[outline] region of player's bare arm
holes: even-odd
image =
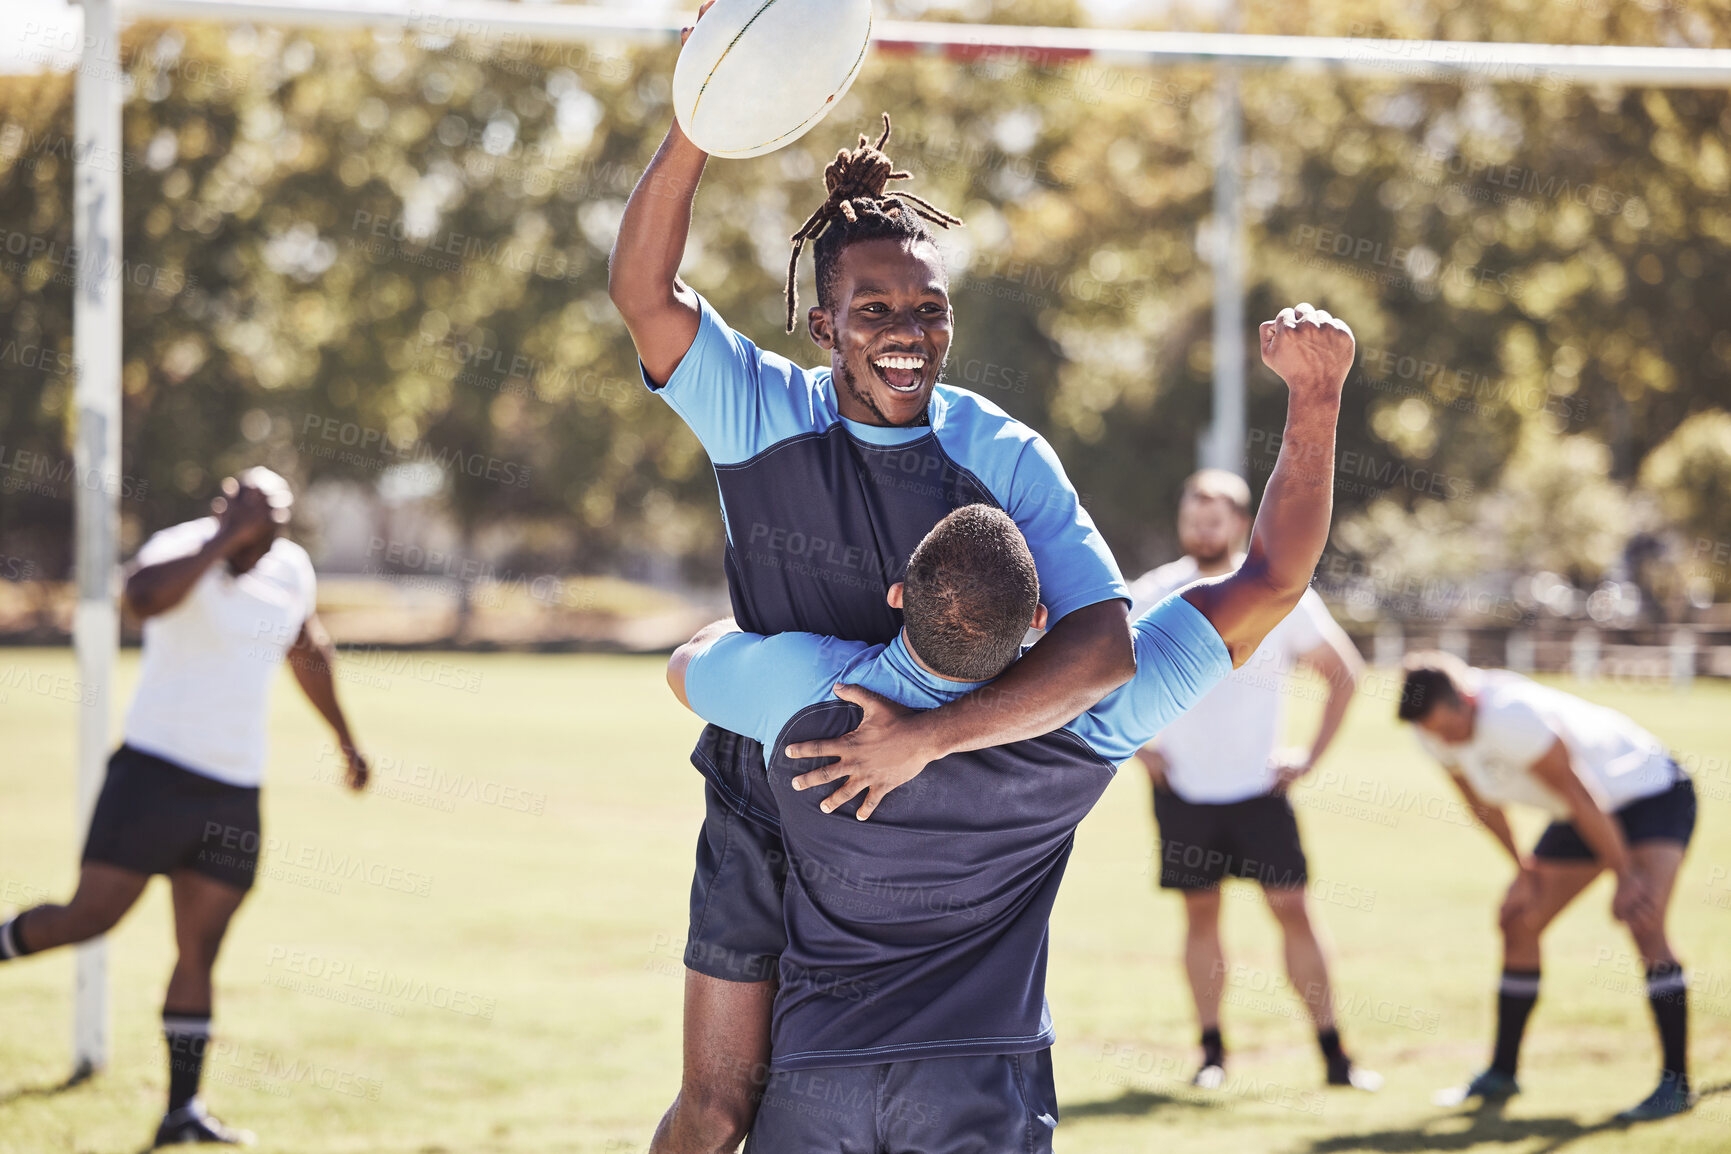
[[[1452,768],[1448,768],[1448,776],[1477,820],[1483,825],[1519,868],[1524,870],[1531,868],[1530,859],[1520,850],[1503,809],[1487,802],[1480,796],[1463,774]]]
[[[334,645],[315,614],[306,619],[286,659],[301,690],[331,728],[346,759],[345,785],[355,792],[364,790],[371,775],[367,760],[358,750],[337,696],[333,671],[336,654]]]
[[[822,804],[829,813],[861,793],[870,791],[856,813],[865,821],[883,797],[944,756],[1033,738],[1056,729],[1093,706],[1136,673],[1128,625],[1128,605],[1119,599],[1081,608],[1065,616],[1022,658],[991,685],[932,711],[910,712],[858,686],[838,685],[836,695],[860,705],[866,711],[860,727],[840,738],[789,745],[788,756],[798,758],[838,757],[837,762],[794,779],[794,787],[801,790],[847,778]]]
[[[1326,312],[1301,303],[1260,326],[1262,360],[1289,386],[1289,404],[1281,448],[1254,523],[1247,554],[1239,569],[1228,577],[1193,585],[1180,594],[1212,623],[1227,646],[1235,667],[1243,666],[1270,631],[1295,607],[1310,581],[1327,540],[1332,512],[1335,437],[1343,386],[1354,359],[1355,343],[1349,326]]]
[[[1499,921],[1504,924],[1519,917],[1537,895],[1538,888],[1534,861],[1520,850],[1503,809],[1485,801],[1462,774],[1451,768],[1447,774],[1473,814],[1510,857],[1517,867],[1517,873],[1507,891],[1499,913]]]
[[[125,608],[137,619],[141,620],[173,609],[212,566],[265,543],[274,531],[275,524],[267,497],[259,489],[243,486],[230,498],[218,498],[211,507],[220,520],[216,534],[195,553],[157,564],[136,567],[127,577],[123,593]]]
[[[629,198],[609,262],[609,295],[625,322],[647,374],[654,382],[665,383],[688,352],[698,330],[700,313],[697,296],[677,275],[689,234],[692,204],[708,156],[688,140],[676,120]],[[705,2],[698,17],[711,6]]]
[[[1279,768],[1276,789],[1283,791],[1313,770],[1332,744],[1351,704],[1363,671],[1362,658],[1340,627],[1331,623],[1324,631],[1325,642],[1301,656],[1300,662],[1321,677],[1329,688],[1317,732],[1308,750],[1303,756],[1285,759]]]
[[[1649,912],[1649,897],[1644,884],[1632,866],[1628,845],[1618,824],[1575,769],[1565,744],[1560,738],[1531,766],[1534,776],[1562,798],[1569,808],[1570,819],[1600,866],[1611,871],[1617,881],[1612,907],[1613,916],[1627,923]]]

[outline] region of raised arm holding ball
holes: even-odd
[[[1052,630],[993,690],[915,715],[855,687],[843,691],[869,713],[821,780],[848,779],[828,801],[832,809],[866,790],[862,819],[888,793],[946,754],[1044,734],[1098,702],[1134,672],[1126,584],[1051,449],[1035,432],[972,393],[939,383],[954,324],[943,261],[929,227],[960,223],[940,209],[886,185],[905,178],[883,152],[890,134],[886,116],[881,135],[836,155],[812,215],[797,228],[794,255],[809,241],[816,265],[817,303],[805,313],[807,332],[827,357],[820,368],[806,368],[752,344],[677,276],[706,155],[674,124],[627,205],[610,266],[610,293],[635,341],[648,386],[682,415],[715,463],[728,536],[726,567],[735,616],[755,633],[816,632],[871,644],[888,643],[902,623],[885,598],[919,541],[949,511],[980,502],[1005,510],[1026,537],[1047,595]],[[731,1150],[749,1126],[768,1052],[768,1017],[785,936],[779,903],[786,860],[773,796],[762,786],[762,750],[748,738],[710,725],[693,756],[708,780],[686,952],[685,1063],[682,1087],[651,1148],[658,1152]]]

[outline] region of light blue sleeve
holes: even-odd
[[[1083,738],[1101,757],[1115,763],[1125,760],[1232,672],[1230,655],[1218,632],[1202,613],[1175,592],[1135,622],[1132,628],[1137,667],[1135,677],[1065,728]]]
[[[1052,448],[1041,436],[991,403],[967,391],[947,387],[943,389],[944,425],[939,439],[958,464],[979,479],[1022,530],[1036,563],[1043,601],[1052,624],[1077,609],[1103,601],[1130,599],[1129,589],[1106,542],[1085,509]]]
[[[1129,598],[1129,591],[1111,551],[1071,485],[1053,449],[1037,434],[1024,446],[1014,472],[1006,511],[1019,525],[1035,559],[1041,586],[1041,597],[1053,624],[1074,610],[1103,601]]]
[[[713,463],[723,465],[744,462],[778,442],[804,433],[820,431],[834,423],[827,384],[828,372],[803,369],[777,354],[766,352],[727,325],[706,299],[699,296],[700,321],[695,339],[667,382],[659,386],[644,373],[644,383],[674,409],[698,438]]]
[[[807,706],[831,697],[837,680],[872,646],[808,633],[784,633],[770,636],[736,632],[722,635],[691,659],[685,673],[685,691],[692,710],[706,721],[768,745],[794,715]]]

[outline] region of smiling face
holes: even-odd
[[[813,340],[831,353],[839,411],[848,419],[879,426],[909,426],[925,422],[929,399],[949,351],[953,320],[940,253],[930,241],[887,238],[853,242],[840,253],[834,266],[830,307],[811,308],[807,323]]]

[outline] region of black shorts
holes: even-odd
[[[110,758],[104,783],[95,807],[82,858],[145,874],[168,874],[184,868],[245,891],[254,883],[261,838],[259,790],[222,782],[186,769],[161,758],[123,745]]]
[[[1307,864],[1293,807],[1285,794],[1268,794],[1232,803],[1214,804],[1188,802],[1169,790],[1154,790],[1154,809],[1160,835],[1160,886],[1167,889],[1196,890],[1214,889],[1226,876],[1253,880],[1268,888],[1298,887],[1308,883]]]
[[[1679,769],[1679,778],[1668,790],[1632,801],[1613,812],[1628,845],[1634,845],[1658,841],[1674,842],[1686,847],[1691,840],[1697,816],[1697,798],[1691,779]],[[1596,856],[1570,821],[1556,821],[1547,827],[1534,847],[1534,858],[1556,861],[1591,861]]]

